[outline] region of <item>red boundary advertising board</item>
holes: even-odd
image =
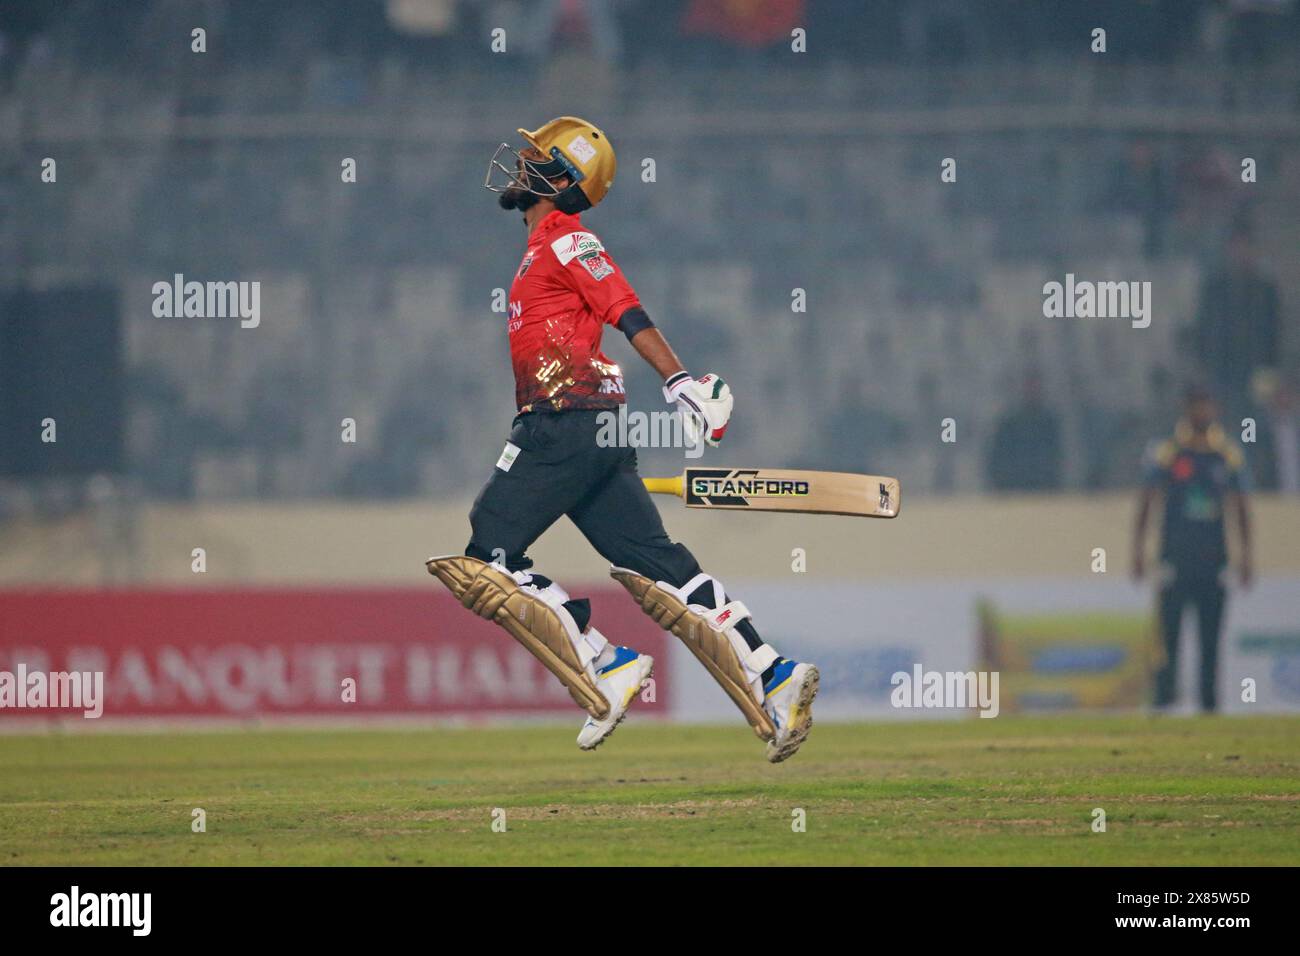
[[[352,589],[104,590],[0,591],[0,671],[88,671],[104,673],[104,718],[432,715],[496,716],[581,713],[558,681],[502,629],[471,614],[448,594],[428,589]],[[614,642],[634,646],[657,657],[656,677],[667,672],[667,637],[619,587],[589,590],[594,624]],[[73,712],[0,707],[0,720],[69,715]],[[654,700],[637,705],[651,712],[667,713],[665,690],[656,680]],[[355,702],[343,702],[343,681],[355,680]]]

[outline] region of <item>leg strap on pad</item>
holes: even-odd
[[[440,580],[465,607],[477,615],[504,628],[561,681],[577,704],[598,720],[609,714],[609,704],[597,689],[575,645],[576,628],[563,609],[547,600],[560,597],[553,592],[543,596],[535,586],[521,587],[520,582],[505,569],[468,556],[454,555],[430,558],[426,563],[429,572]]]
[[[590,605],[587,599],[573,599],[564,588],[549,579],[523,570],[512,572],[513,579],[528,593],[532,594],[553,608],[572,635],[581,635],[576,638],[580,657],[584,666],[598,656],[608,642],[600,633],[590,626]]]
[[[747,607],[740,601],[727,601],[723,586],[717,579],[702,571],[677,590],[661,581],[660,586],[673,593],[688,605],[695,604],[711,609],[706,616],[712,628],[727,633],[741,661],[754,677],[758,677],[780,657],[768,643],[752,649],[736,629],[736,625],[752,616]]]
[[[734,627],[743,620],[752,618],[751,614],[741,601],[730,601],[717,610],[707,612],[705,619],[709,626],[728,638],[737,656],[745,667],[750,682],[762,675],[764,671],[776,661],[779,656],[773,647],[765,643],[756,648],[751,649],[741,634]]]
[[[754,698],[746,668],[767,659],[756,671],[760,674],[777,656],[767,644],[752,651],[734,628],[734,624],[750,615],[741,602],[731,602],[719,608],[702,613],[686,604],[681,591],[662,582],[657,583],[628,569],[613,567],[610,575],[627,589],[643,610],[663,628],[678,637],[720,685],[741,711],[759,738],[766,741],[775,737],[776,729],[771,719]]]

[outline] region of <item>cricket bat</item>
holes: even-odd
[[[646,489],[651,493],[675,495],[683,499],[687,508],[763,511],[781,511],[883,518],[893,518],[898,515],[901,503],[901,490],[897,478],[835,472],[750,468],[687,468],[681,476],[642,479]]]

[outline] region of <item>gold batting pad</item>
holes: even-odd
[[[596,719],[602,719],[609,714],[609,705],[583,667],[570,636],[557,612],[543,601],[523,590],[510,573],[499,567],[468,556],[431,557],[426,563],[429,572],[440,580],[465,607],[477,615],[501,626],[534,655],[568,690],[574,701]]]
[[[770,717],[754,699],[745,676],[745,670],[726,636],[709,625],[705,618],[692,610],[677,597],[643,576],[621,569],[613,569],[610,575],[626,588],[645,612],[663,628],[678,637],[704,666],[738,707],[760,740],[769,741],[775,737],[776,729]]]

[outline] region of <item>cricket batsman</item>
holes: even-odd
[[[635,449],[597,441],[600,417],[626,402],[621,369],[600,350],[605,327],[616,328],[662,379],[664,399],[682,414],[686,440],[717,447],[727,428],[734,403],[729,387],[714,373],[695,378],[684,367],[597,236],[579,218],[607,195],[616,174],[615,152],[604,132],[585,120],[564,115],[532,131],[518,129],[525,144],[518,150],[503,142],[490,160],[484,185],[497,194],[500,207],[521,213],[528,238],[510,289],[507,322],[518,412],[503,451],[470,512],[472,535],[464,554],[429,559],[428,567],[470,611],[503,627],[547,667],[587,713],[576,742],[584,751],[597,747],[616,729],[654,666],[651,657],[612,642],[593,625],[589,603],[534,570],[526,549],[561,516],[568,516],[600,555],[612,563],[611,574],[659,625],[681,639],[734,701],[766,747],[767,760],[778,763],[794,754],[809,733],[820,674],[814,665],[787,660],[760,637],[744,604],[728,596],[721,582],[702,570],[686,546],[671,541],[638,475]]]

